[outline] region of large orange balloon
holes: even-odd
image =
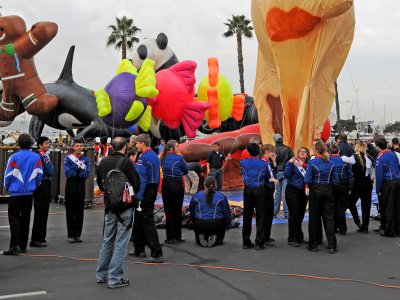
[[[272,135],[277,132],[283,134],[284,142],[297,150],[302,146],[310,147],[314,138],[320,137],[325,122],[328,116],[334,100],[335,92],[334,83],[337,79],[349,51],[353,39],[355,24],[353,0],[252,0],[252,14],[254,26],[259,45],[256,80],[254,87],[254,98],[259,117],[262,139],[264,143],[272,143]]]

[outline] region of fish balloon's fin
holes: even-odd
[[[152,108],[151,106],[147,106],[146,110],[142,116],[141,117],[138,123],[137,123],[139,127],[145,131],[146,132],[150,129],[152,114]]]
[[[160,93],[156,87],[156,80],[154,68],[155,62],[149,59],[146,59],[143,64],[136,79],[135,78],[135,83],[136,95],[143,98],[151,98],[155,97]]]
[[[63,69],[57,81],[62,81],[73,82],[72,68],[73,58],[74,54],[75,46],[71,46],[66,59]]]
[[[212,87],[207,90],[208,102],[210,105],[208,112],[209,119],[208,120],[208,126],[211,128],[219,128],[221,125],[221,119],[219,113],[219,103],[218,92],[217,88],[213,87]]]
[[[103,117],[111,113],[112,109],[109,95],[108,94],[104,89],[100,89],[94,92],[94,93],[96,100],[98,112],[99,117]]]
[[[182,124],[186,134],[189,138],[193,138],[196,137],[196,131],[200,126],[204,118],[205,111],[210,108],[210,104],[205,102],[199,102],[193,101],[188,103],[185,107],[184,112],[182,116]]]
[[[188,92],[189,93],[193,93],[194,95],[194,86],[196,81],[195,76],[195,71],[197,67],[197,66],[196,62],[188,60],[185,61],[182,61],[174,65],[168,69],[166,69],[172,72],[173,72],[182,79]]]
[[[237,121],[238,121],[242,120],[244,111],[244,109],[245,103],[244,105],[245,100],[245,96],[243,95],[235,95],[232,97],[233,101],[233,106],[231,116]]]
[[[143,103],[141,101],[137,100],[135,100],[132,105],[125,117],[125,121],[126,121],[130,122],[135,120],[140,117],[140,116],[143,112],[145,108]]]
[[[123,59],[120,63],[116,72],[116,76],[117,75],[121,73],[128,73],[132,74],[136,76],[138,76],[138,73],[136,67],[134,67],[131,61],[127,59]]]
[[[218,83],[219,75],[219,65],[218,60],[216,57],[212,57],[208,59],[208,66],[209,72],[208,76],[209,84],[211,87],[216,87]]]

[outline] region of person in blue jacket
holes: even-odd
[[[86,179],[90,176],[90,160],[82,154],[84,145],[80,139],[74,139],[72,149],[72,153],[66,156],[64,160],[64,171],[67,179],[65,189],[65,202],[68,240],[69,243],[81,243],[82,241],[81,237],[83,224],[84,214],[85,184]]]
[[[243,249],[249,249],[255,247],[256,250],[260,250],[264,249],[266,220],[265,219],[266,193],[265,195],[265,182],[269,180],[268,163],[259,157],[260,149],[258,145],[254,143],[250,143],[247,148],[250,155],[251,156],[240,162],[242,179],[244,184],[243,197],[244,204],[242,236],[243,244]],[[256,234],[255,245],[250,241],[253,213],[254,215],[254,207],[256,210]]]
[[[34,219],[31,238],[30,247],[46,247],[47,245],[46,241],[47,223],[50,203],[51,201],[51,178],[54,174],[54,167],[47,153],[50,147],[50,139],[44,136],[38,137],[37,144],[38,148],[37,152],[40,156],[43,168],[43,175],[42,179],[41,184],[35,191],[33,195],[34,199]]]
[[[177,148],[179,144],[176,140],[170,140],[165,145],[160,157],[163,174],[162,187],[162,196],[166,221],[166,238],[165,243],[170,244],[183,242],[181,229],[182,221],[182,210],[184,195],[183,175],[188,174],[188,168],[184,160],[182,155],[177,154]]]
[[[136,169],[139,173],[140,181],[140,189],[137,195],[140,202],[139,206],[135,213],[135,221],[133,230],[134,234],[134,251],[130,252],[129,255],[144,258],[146,257],[145,247],[146,241],[151,250],[150,258],[146,258],[146,262],[151,263],[161,263],[164,261],[163,257],[163,253],[154,221],[154,206],[157,196],[158,188],[160,180],[160,160],[156,153],[150,147],[151,140],[149,134],[140,134],[136,140],[136,147],[141,155],[137,158]]]
[[[265,228],[264,245],[269,246],[274,246],[275,239],[271,238],[271,231],[274,215],[274,199],[275,187],[279,182],[277,178],[276,158],[275,149],[273,145],[269,144],[261,145],[260,155],[261,159],[268,163],[266,176],[267,176],[264,184],[265,194]]]
[[[231,216],[230,207],[226,197],[222,192],[216,191],[216,181],[214,177],[210,176],[205,179],[204,185],[206,190],[198,192],[192,198],[189,207],[190,217],[194,225],[195,237],[197,244],[204,247],[212,247],[216,245],[222,245],[224,238],[226,229],[230,227],[231,223]]]
[[[387,148],[387,142],[385,138],[381,137],[375,141],[376,147],[380,152],[376,161],[376,168],[375,172],[376,180],[376,192],[381,199],[381,226],[379,234],[383,236],[392,237],[400,235],[400,179],[400,163],[398,158],[395,153],[388,149]]]
[[[288,181],[286,189],[286,199],[289,211],[288,228],[288,244],[291,246],[298,247],[302,244],[307,243],[304,239],[304,235],[302,229],[302,225],[308,201],[308,197],[305,193],[305,184],[304,179],[307,167],[307,163],[310,157],[310,153],[308,149],[302,146],[298,151],[297,155],[289,160],[286,164],[284,174]]]
[[[352,167],[349,163],[345,163],[342,158],[337,145],[332,145],[330,148],[330,160],[335,164],[335,168],[338,174],[339,178],[339,185],[333,187],[333,195],[335,203],[335,230],[337,229],[340,235],[347,235],[347,228],[345,214],[349,200],[349,194],[353,187],[353,178]]]
[[[31,137],[27,134],[21,134],[18,139],[18,144],[20,151],[13,154],[8,161],[4,176],[4,186],[10,194],[10,198],[8,204],[8,215],[10,227],[11,237],[9,249],[3,252],[4,255],[14,255],[26,252],[29,232],[30,217],[33,199],[33,193],[41,183],[43,172],[42,163],[38,154],[30,151],[32,143]]]
[[[328,243],[328,249],[330,254],[333,254],[337,252],[337,242],[335,234],[334,215],[334,210],[333,187],[339,184],[338,174],[334,163],[329,158],[326,145],[323,143],[317,142],[314,146],[314,153],[316,154],[316,158],[308,162],[307,168],[304,181],[307,186],[305,190],[307,196],[309,196],[309,244],[308,249],[313,252],[318,252],[318,237],[320,228],[318,220],[322,219]]]

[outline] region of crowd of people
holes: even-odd
[[[381,223],[377,230],[381,236],[393,237],[400,235],[400,204],[397,197],[400,192],[400,160],[399,139],[392,139],[392,150],[384,137],[377,137],[372,145],[359,141],[353,146],[348,143],[346,134],[339,135],[335,143],[328,144],[320,139],[315,139],[311,151],[302,146],[295,155],[291,148],[283,144],[283,138],[279,133],[272,136],[276,145],[264,144],[257,138],[252,138],[241,158],[240,167],[244,186],[243,193],[244,210],[243,215],[242,242],[243,249],[261,250],[268,246],[273,246],[275,241],[271,236],[273,219],[278,213],[283,201],[283,217],[288,219],[288,245],[298,247],[302,244],[307,244],[310,251],[317,252],[323,240],[323,227],[326,235],[328,252],[332,254],[338,251],[336,234],[347,235],[345,212],[349,209],[360,233],[368,233],[373,185],[375,183],[380,206]],[[110,289],[129,285],[129,280],[123,278],[125,257],[128,252],[129,241],[133,239],[133,250],[128,255],[146,259],[147,263],[164,263],[162,248],[154,222],[154,207],[160,183],[166,221],[166,244],[177,244],[185,242],[181,232],[183,200],[186,192],[192,194],[189,209],[197,244],[203,247],[212,247],[223,244],[225,232],[231,225],[231,215],[228,200],[222,189],[224,164],[231,159],[230,153],[225,156],[218,142],[214,142],[204,169],[197,162],[187,163],[179,153],[177,141],[171,140],[157,148],[158,155],[150,148],[151,137],[145,133],[127,140],[118,136],[112,140],[101,139],[96,147],[96,179],[100,190],[104,192],[105,213],[103,239],[96,276],[98,284],[107,282]],[[5,186],[10,194],[8,210],[11,234],[10,247],[2,254],[13,255],[26,252],[29,234],[30,214],[34,202],[34,219],[30,247],[47,247],[46,232],[50,199],[51,177],[55,172],[47,153],[50,143],[48,137],[40,137],[37,141],[38,150],[31,153],[32,139],[28,134],[21,134],[17,140],[21,150],[10,157],[5,172]],[[64,158],[64,171],[67,178],[65,196],[67,239],[68,243],[81,243],[84,215],[85,181],[90,175],[90,162],[83,154],[83,144],[81,140],[74,140],[71,153]],[[122,211],[116,212],[111,201],[111,192],[106,182],[113,172],[121,173],[125,181],[120,200],[126,205]],[[301,227],[307,207],[309,215],[308,232],[308,242]],[[251,238],[253,213],[256,217],[256,233],[254,243]],[[362,222],[355,204],[361,199]],[[199,184],[201,176],[205,178],[203,186]],[[130,200],[125,203],[125,191]],[[146,252],[146,244],[150,249],[150,256]]]

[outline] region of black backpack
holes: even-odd
[[[104,200],[107,208],[113,213],[118,215],[127,209],[136,206],[138,202],[136,195],[132,196],[132,201],[129,203],[123,203],[123,194],[125,189],[125,185],[130,183],[125,173],[121,171],[121,167],[125,157],[121,157],[118,161],[115,168],[110,170],[107,174],[105,178],[103,183],[104,189]]]

